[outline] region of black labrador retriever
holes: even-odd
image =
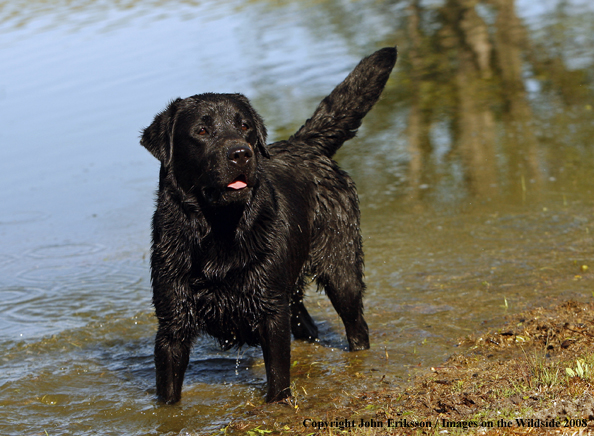
[[[331,158],[346,140],[354,137],[364,117],[379,98],[396,60],[396,48],[384,48],[364,59],[320,104],[310,119],[288,140],[266,145],[266,130],[262,120],[243,95],[206,93],[172,101],[142,133],[141,143],[161,162],[156,211],[153,218],[153,237],[151,261],[153,300],[159,324],[155,346],[157,396],[163,402],[174,403],[180,400],[183,380],[193,342],[199,334],[206,333],[218,339],[224,348],[245,344],[262,346],[268,383],[267,402],[278,401],[290,396],[290,350],[291,332],[296,339],[317,339],[317,328],[303,304],[303,293],[307,277],[312,277],[326,292],[344,324],[350,350],[369,349],[368,327],[363,316],[363,257],[358,200],[354,182]]]

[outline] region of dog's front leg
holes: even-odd
[[[291,338],[290,315],[288,304],[284,306],[280,313],[273,315],[269,315],[262,323],[260,327],[260,340],[264,358],[266,370],[268,389],[266,400],[268,402],[277,402],[291,396],[290,383],[290,358]]]
[[[155,346],[156,386],[158,399],[168,404],[172,404],[178,402],[181,397],[182,386],[185,372],[188,365],[192,342],[188,340],[184,341],[175,339],[166,328],[160,326],[157,334]]]

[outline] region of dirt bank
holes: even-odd
[[[415,374],[408,388],[399,390],[390,386],[373,391],[361,392],[354,396],[339,410],[331,405],[321,406],[314,416],[330,418],[317,421],[307,421],[313,414],[302,412],[293,406],[294,411],[288,409],[282,420],[272,417],[270,408],[289,407],[280,405],[256,407],[242,419],[233,422],[224,430],[229,434],[246,434],[253,435],[276,434],[334,435],[347,433],[357,435],[416,434],[594,434],[594,304],[569,301],[546,309],[540,308],[510,317],[503,328],[462,340],[460,344],[463,352],[453,356],[441,366]],[[335,420],[336,415],[350,418]]]

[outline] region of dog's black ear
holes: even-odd
[[[144,129],[141,136],[140,144],[146,148],[158,159],[164,164],[168,166],[171,156],[171,142],[173,131],[173,125],[176,113],[181,99],[172,100],[167,108],[156,116],[151,125]]]
[[[261,154],[265,157],[270,158],[269,152],[266,146],[267,135],[267,131],[264,122],[262,118],[256,111],[252,106],[248,99],[242,94],[233,94],[232,96],[243,104],[249,112],[254,122],[257,135],[257,139],[258,143],[256,144]]]

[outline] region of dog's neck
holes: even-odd
[[[208,207],[202,208],[203,215],[209,223],[214,234],[221,238],[233,238],[245,213],[246,208],[246,204],[242,203],[232,203],[232,204],[210,208]]]

